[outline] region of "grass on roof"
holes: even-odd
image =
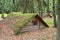
[[[53,18],[47,18],[43,20],[50,26],[53,26],[54,24],[54,22]]]
[[[47,18],[43,19],[49,26],[54,26],[54,19],[52,18]],[[58,18],[56,14],[56,16],[56,21]]]
[[[10,24],[14,26],[11,27],[13,28],[13,32],[16,34],[19,34],[22,28],[25,27],[26,24],[34,17],[36,17],[34,16],[38,14],[34,13],[28,14],[30,13],[25,14],[18,12],[14,12],[10,14],[7,18],[8,21],[10,22],[12,19],[12,24]]]

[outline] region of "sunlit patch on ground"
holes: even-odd
[[[5,17],[7,17],[9,15],[5,13],[4,16]],[[3,14],[0,14],[0,19],[2,15]]]

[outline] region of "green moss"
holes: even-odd
[[[12,25],[13,29],[13,31],[15,34],[19,34],[22,28],[25,27],[25,26],[31,19],[37,15],[37,14],[34,13],[30,14],[24,14],[17,12],[13,12],[12,14],[7,17],[7,19],[11,20],[9,21],[13,20],[13,25],[12,23],[13,27]]]
[[[49,26],[53,26],[54,24],[54,22],[53,18],[46,18],[48,19],[43,19]]]

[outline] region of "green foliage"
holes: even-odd
[[[52,11],[53,11],[53,7],[52,9],[53,5],[53,0],[49,0],[49,10]],[[57,4],[57,0],[55,0],[55,7]]]
[[[2,10],[2,2],[3,4],[2,0],[0,0],[0,14]]]
[[[11,0],[6,0],[5,3],[5,12],[7,12],[7,11],[11,10],[12,3]]]
[[[8,11],[21,12],[19,11],[24,12],[32,13],[37,12],[39,11],[37,11],[38,9],[38,4],[37,0],[13,0],[15,1],[11,0],[5,0],[5,3],[4,8],[5,12]],[[45,7],[45,3],[41,4],[42,6],[42,8],[44,12],[46,5]],[[1,10],[2,4],[1,3],[3,3],[3,1],[1,0],[0,2],[0,8]],[[1,12],[2,11],[0,11],[0,12]]]
[[[3,3],[4,3],[4,11],[6,12],[10,10],[11,10],[11,4],[12,4],[11,0],[5,0],[5,3],[2,1],[4,0],[1,0],[0,3],[0,14],[2,10],[2,7]]]

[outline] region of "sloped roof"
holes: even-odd
[[[37,14],[36,13],[24,14],[17,12],[18,13],[13,13],[11,14],[1,22],[3,23],[3,21],[5,26],[8,25],[10,25],[7,27],[12,27],[13,30],[16,35],[19,31],[20,33],[20,31],[24,26],[25,28],[25,26],[29,21],[30,23],[30,20],[34,18]],[[43,23],[47,26],[47,24],[41,19],[43,18],[40,18]]]
[[[49,27],[49,25],[38,15],[34,16],[37,17],[39,19],[40,19],[41,22],[47,27]]]
[[[21,14],[21,13],[12,13],[12,14],[6,18],[6,20],[9,20],[5,22],[6,23],[8,22],[11,23],[11,25],[16,26],[16,27],[24,27],[27,23],[30,22],[31,19],[33,19],[34,17],[38,15],[36,13]],[[44,21],[42,18],[39,17],[41,21],[44,23],[45,26],[48,27],[48,25]],[[12,23],[11,22],[12,22]]]

